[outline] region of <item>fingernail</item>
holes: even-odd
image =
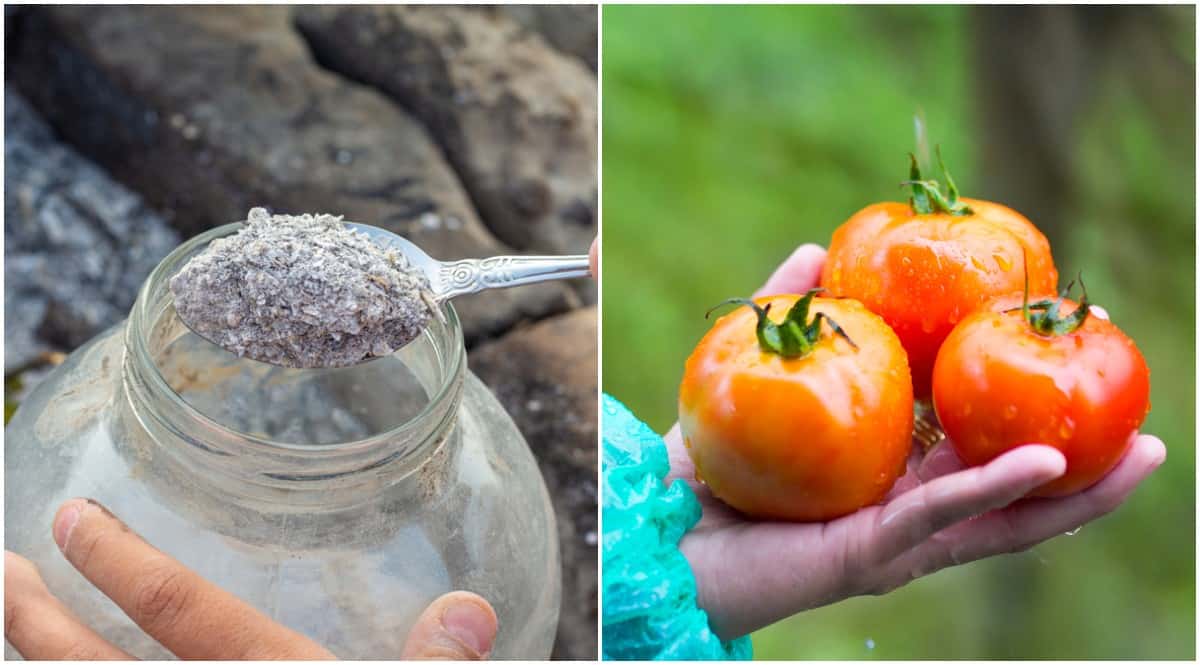
[[[455,604],[446,609],[442,616],[441,622],[443,627],[449,634],[480,655],[486,654],[490,650],[493,637],[494,625],[491,613],[476,603],[468,601],[464,601]]]
[[[53,530],[53,534],[55,541],[61,550],[64,550],[71,534],[79,519],[82,507],[80,502],[72,502],[61,509],[54,523]]]
[[[1166,457],[1166,450],[1163,446],[1155,455],[1151,463],[1152,468],[1157,468],[1162,465],[1165,461]]]

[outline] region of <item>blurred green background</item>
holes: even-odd
[[[1091,295],[1140,346],[1152,369],[1152,411],[1144,427],[1167,442],[1169,460],[1116,514],[1030,551],[946,570],[883,597],[859,598],[799,615],[754,635],[756,658],[776,658],[1147,658],[1195,658],[1195,16],[1193,7],[636,7],[607,6],[603,9],[603,387],[662,432],[675,420],[675,393],[685,357],[707,329],[703,311],[726,297],[749,294],[795,246],[808,240],[826,244],[833,230],[859,208],[879,200],[901,200],[914,113],[922,111],[964,195],[1004,202],[1025,214],[1050,237],[1063,276],[1083,270]]]

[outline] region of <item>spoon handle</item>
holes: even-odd
[[[441,300],[494,288],[505,288],[551,280],[589,276],[588,255],[571,255],[566,256],[500,256],[481,259],[470,259],[441,263],[439,271],[439,284],[435,287],[436,296]]]

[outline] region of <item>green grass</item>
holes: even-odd
[[[921,109],[964,194],[988,199],[988,187],[978,181],[977,111],[970,92],[980,83],[970,65],[967,10],[956,7],[607,7],[603,16],[604,164],[604,387],[660,431],[672,424],[682,362],[708,326],[702,313],[726,297],[749,294],[802,241],[827,243],[834,228],[871,201],[901,200],[914,113]],[[1053,249],[1063,275],[1083,269],[1091,294],[1138,343],[1152,368],[1152,411],[1144,429],[1164,438],[1169,461],[1115,515],[1021,555],[998,558],[935,574],[884,597],[859,598],[799,615],[754,635],[759,658],[1193,658],[1195,645],[1195,349],[1194,106],[1146,98],[1116,69],[1097,84],[1098,93],[1082,112],[1079,140],[1071,147],[1077,187],[1064,195],[1067,238]],[[1172,42],[1181,50],[1194,45],[1194,13],[1183,12]]]

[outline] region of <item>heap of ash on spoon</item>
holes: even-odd
[[[179,318],[195,333],[237,355],[285,367],[310,368],[351,366],[373,357],[388,355],[418,337],[432,316],[442,317],[425,275],[410,264],[401,252],[379,246],[364,234],[345,226],[340,215],[271,215],[260,207],[250,211],[246,225],[234,235],[214,240],[169,281]]]

